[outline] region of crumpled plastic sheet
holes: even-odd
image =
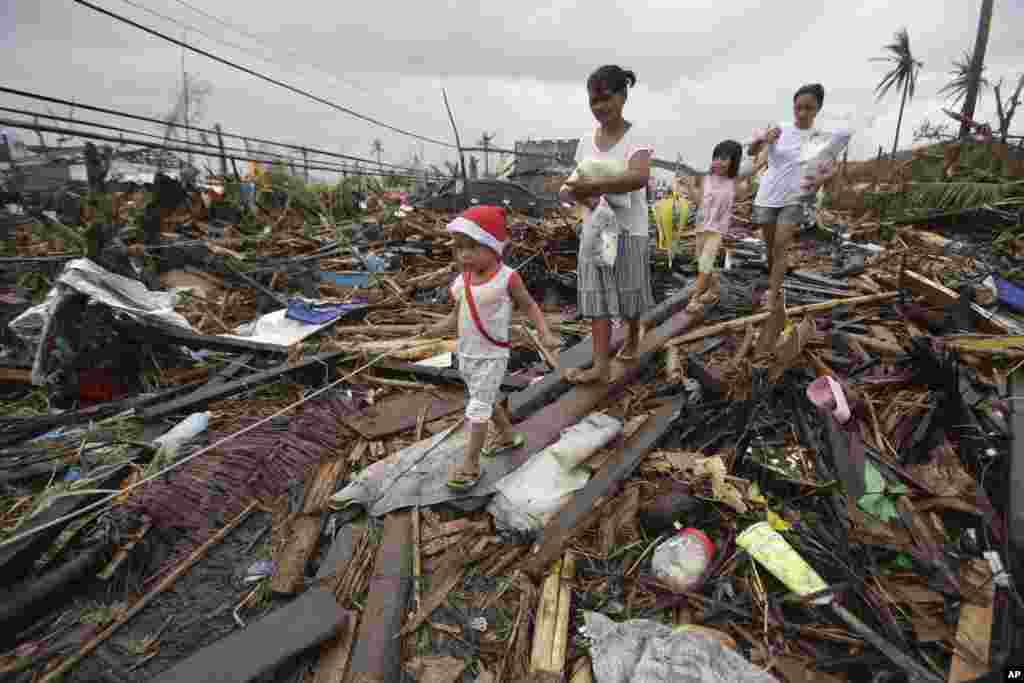
[[[330,498],[331,507],[338,509],[354,504],[362,505],[371,516],[379,517],[392,511],[416,505],[431,505],[461,499],[475,498],[488,495],[495,491],[495,484],[516,467],[508,457],[486,458],[481,459],[482,477],[477,486],[465,493],[454,491],[447,486],[449,467],[464,456],[466,445],[466,434],[460,425],[456,425],[374,463],[357,474],[346,486]]]
[[[774,676],[756,667],[742,656],[713,639],[695,632],[678,632],[667,626],[650,620],[634,620],[615,622],[598,612],[584,612],[584,635],[589,642],[592,669],[596,683],[780,683]]]

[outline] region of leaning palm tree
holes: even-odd
[[[973,78],[974,61],[971,52],[965,52],[961,60],[953,60],[953,69],[949,72],[953,79],[938,91],[940,95],[946,95],[954,105],[958,104],[966,98],[970,91]],[[990,85],[984,75],[980,75],[977,85],[979,93]]]
[[[905,27],[896,33],[894,42],[883,47],[890,54],[871,60],[886,62],[892,65],[892,69],[886,73],[876,88],[877,99],[881,100],[890,90],[894,86],[902,91],[897,127],[892,150],[892,157],[896,154],[904,110],[908,98],[912,99],[915,91],[917,76],[924,64],[914,58],[911,50],[908,32]]]

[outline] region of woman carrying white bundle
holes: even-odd
[[[603,66],[588,77],[587,86],[591,111],[600,126],[593,133],[583,136],[579,144],[578,159],[626,164],[626,173],[604,178],[582,176],[568,182],[562,193],[562,199],[583,204],[591,213],[600,206],[602,196],[605,205],[613,210],[621,231],[613,267],[581,257],[578,267],[578,305],[581,316],[592,319],[593,367],[585,371],[575,367],[566,373],[566,380],[576,383],[608,382],[610,377],[611,318],[620,317],[627,322],[627,337],[619,356],[623,360],[635,359],[639,345],[641,315],[653,304],[650,282],[647,189],[653,148],[644,142],[638,127],[623,118],[622,112],[626,101],[628,88],[636,84],[636,75],[616,66]],[[628,193],[629,205],[614,209],[608,199]]]

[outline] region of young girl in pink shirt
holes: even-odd
[[[718,303],[720,299],[720,282],[715,268],[719,251],[732,219],[732,213],[738,192],[745,191],[737,186],[743,149],[739,142],[726,140],[716,145],[713,151],[710,173],[701,178],[692,197],[693,201],[699,208],[696,237],[697,237],[695,254],[698,262],[698,275],[687,310],[692,312]]]

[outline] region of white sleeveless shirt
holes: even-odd
[[[496,341],[508,342],[513,305],[509,289],[512,279],[520,276],[506,265],[502,264],[494,276],[484,284],[471,284],[471,291],[481,323],[489,336]],[[461,273],[451,286],[450,290],[458,308],[458,335],[457,353],[462,357],[477,359],[506,358],[510,357],[510,349],[494,345],[481,334],[471,314],[468,301],[465,296],[463,276]]]

